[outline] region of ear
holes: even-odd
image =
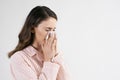
[[[31,31],[31,33],[35,33],[34,28],[32,28]]]

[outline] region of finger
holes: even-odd
[[[45,40],[44,43],[44,45],[47,44],[47,40]]]
[[[44,37],[42,45],[44,46],[47,42],[49,34],[48,32],[45,36],[45,39]]]
[[[45,44],[41,44],[41,47],[43,51],[44,45]]]
[[[57,40],[57,37],[55,32],[54,35],[54,40]]]
[[[54,39],[54,33],[52,32],[51,31],[50,36],[48,40],[48,44],[52,44]]]
[[[57,36],[55,32],[55,36],[54,40],[56,40],[56,42],[55,49],[57,53]]]
[[[57,51],[57,41],[56,39],[55,48],[56,53]]]
[[[49,31],[45,37],[45,40],[48,40],[50,32],[49,34]]]
[[[57,55],[57,41],[56,39],[55,46],[55,51]]]
[[[43,47],[47,42],[47,40],[45,38],[42,44]]]
[[[57,40],[54,40],[52,46],[52,50],[55,50],[56,52],[56,46]]]

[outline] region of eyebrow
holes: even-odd
[[[45,28],[52,29],[51,27],[47,27]],[[56,29],[56,28],[57,27],[53,28]]]

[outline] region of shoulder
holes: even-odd
[[[13,54],[10,59],[10,62],[13,63],[22,63],[23,61],[23,57],[22,56],[24,53],[22,50],[20,51],[18,51]]]

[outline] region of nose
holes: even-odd
[[[55,31],[50,31],[46,34],[51,35],[52,35],[56,34]]]
[[[55,34],[55,31],[49,31],[48,34],[53,35]]]

